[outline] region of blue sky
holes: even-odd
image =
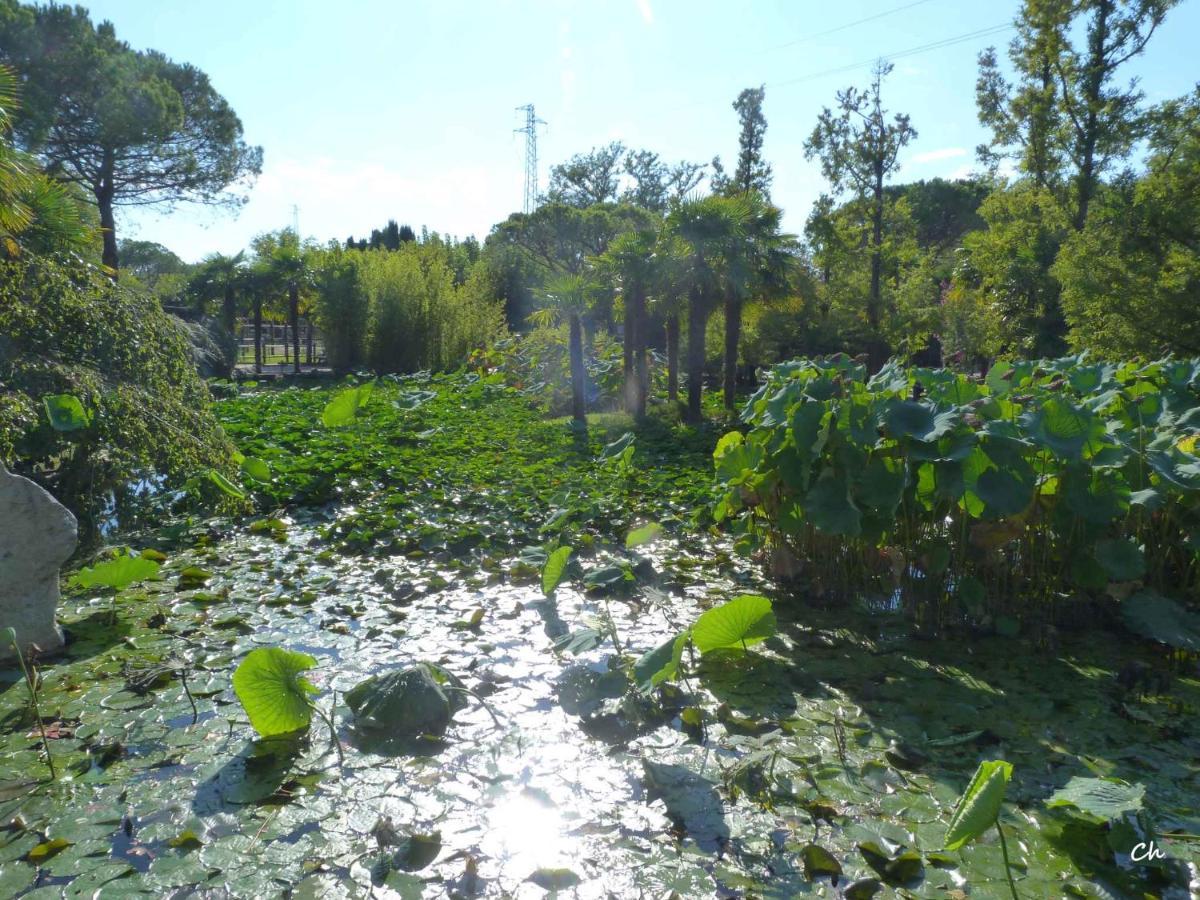
[[[302,234],[320,240],[365,234],[390,219],[459,236],[480,236],[522,204],[524,146],[517,106],[531,102],[548,125],[539,140],[541,185],[545,188],[550,164],[610,139],[653,150],[669,160],[731,158],[736,151],[737,121],[730,104],[742,88],[766,83],[766,155],[776,171],[772,198],[785,209],[785,226],[797,234],[823,183],[816,163],[804,160],[802,144],[838,88],[867,82],[870,60],[1010,23],[1019,0],[883,0],[715,2],[696,0],[409,0],[325,0],[187,0],[83,0],[97,20],[110,19],[121,37],[137,48],[151,47],[203,68],[241,116],[248,140],[264,147],[264,171],[239,214],[181,206],[174,213],[130,212],[119,219],[123,236],[160,241],[187,259],[243,248],[256,233],[289,225],[296,204]],[[1013,32],[1004,31],[897,58],[884,94],[890,109],[908,112],[920,136],[903,155],[899,180],[965,174],[974,164],[974,148],[983,138],[974,110],[975,55],[988,44],[1005,45]],[[1185,0],[1155,35],[1147,54],[1129,66],[1151,101],[1184,94],[1200,79],[1194,39],[1200,32],[1200,2]]]

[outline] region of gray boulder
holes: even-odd
[[[45,490],[28,479],[12,474],[0,464],[0,629],[13,627],[23,653],[35,644],[43,652],[53,652],[63,647],[63,636],[55,620],[59,598],[59,569],[75,550],[77,543],[77,523],[74,516]],[[5,642],[0,647],[0,659],[13,658],[12,647]]]

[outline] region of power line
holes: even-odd
[[[891,61],[958,44],[968,41],[1004,32],[1015,27],[1012,23],[1004,23],[964,34],[928,43],[889,54],[884,54],[851,64],[845,65],[783,81],[768,83],[768,87],[781,87],[805,82],[862,68],[875,62],[880,59]]]
[[[866,23],[931,2],[931,0],[918,0],[905,5],[886,10],[864,18],[824,31],[769,48],[770,52],[810,42],[848,29]]]

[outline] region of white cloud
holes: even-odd
[[[423,225],[447,235],[484,237],[492,225],[520,206],[519,168],[498,162],[496,166],[457,165],[433,171],[315,157],[308,159],[279,159],[267,165],[251,193],[250,200],[236,218],[182,205],[173,213],[159,216],[150,210],[128,210],[119,223],[123,237],[144,237],[162,242],[190,261],[215,250],[230,253],[247,246],[255,234],[291,225],[293,204],[298,205],[301,232],[320,241],[351,235],[361,237],[393,217],[418,229]]]
[[[654,16],[650,0],[635,0],[638,11],[647,25],[654,25]]]
[[[968,151],[960,147],[948,147],[917,154],[912,158],[912,162],[916,164],[922,164],[963,157],[968,155]]]

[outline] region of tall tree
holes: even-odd
[[[291,331],[293,373],[299,374],[301,370],[299,321],[301,313],[301,294],[310,284],[312,276],[308,247],[302,245],[296,233],[289,228],[276,233],[264,234],[255,239],[254,246],[269,293],[286,294],[286,309],[287,321]]]
[[[1066,156],[1063,144],[1064,113],[1058,101],[1058,79],[1057,64],[1061,51],[1063,19],[1069,15],[1069,6],[1056,0],[1052,2],[1027,2],[1016,20],[1017,35],[1008,46],[1008,58],[1017,77],[1012,83],[1003,75],[995,47],[990,47],[980,54],[976,98],[979,122],[992,131],[991,141],[977,147],[977,157],[994,173],[1002,159],[1009,158],[1041,188],[1059,189],[1063,180]]]
[[[241,251],[233,255],[214,253],[205,258],[193,272],[188,283],[188,292],[194,296],[201,305],[215,299],[221,300],[221,325],[230,335],[234,335],[238,309],[237,296],[245,275],[245,252]]]
[[[744,193],[755,192],[761,194],[764,199],[768,198],[773,175],[771,166],[763,159],[763,147],[767,124],[762,108],[765,97],[765,85],[756,89],[748,88],[743,90],[732,105],[738,114],[740,125],[738,157],[730,187]]]
[[[135,52],[117,38],[110,22],[93,27],[86,10],[78,6],[26,6],[15,0],[0,0],[0,61],[16,69],[27,89],[26,104],[15,128],[21,145],[41,159],[50,175],[88,190],[96,203],[103,232],[105,265],[115,272],[119,264],[115,214],[116,207],[183,202],[236,206],[244,202],[244,196],[228,190],[261,170],[261,149],[243,142],[241,121],[202,71],[188,64],[177,64],[156,51]]]
[[[868,358],[870,370],[877,371],[887,359],[889,349],[881,333],[882,303],[881,288],[885,203],[884,186],[887,179],[899,169],[899,151],[918,135],[906,115],[898,113],[890,121],[882,101],[882,81],[892,70],[892,64],[881,61],[875,65],[871,86],[865,92],[852,87],[837,93],[838,110],[824,109],[814,130],[805,144],[806,159],[819,158],[824,175],[836,190],[849,190],[870,203],[871,229],[869,244],[871,271],[867,310],[869,330]]]
[[[1116,160],[1122,158],[1146,132],[1146,121],[1139,108],[1143,95],[1134,83],[1126,87],[1115,85],[1116,73],[1127,61],[1140,54],[1168,11],[1179,0],[1134,0],[1128,4],[1114,0],[1076,0],[1075,9],[1086,21],[1086,48],[1079,50],[1070,45],[1066,22],[1062,26],[1062,52],[1056,62],[1061,86],[1062,102],[1070,127],[1071,137],[1068,148],[1076,169],[1073,226],[1078,232],[1086,224],[1090,203],[1097,189],[1099,176]]]
[[[647,342],[647,305],[648,295],[657,277],[660,259],[656,252],[657,233],[649,228],[624,233],[612,241],[608,249],[598,260],[598,269],[611,276],[619,283],[624,309],[624,364],[625,406],[627,411],[639,418],[645,415],[648,390]]]
[[[1165,104],[1158,112],[1149,140],[1150,153],[1144,174],[1120,178],[1099,190],[1084,230],[1070,235],[1059,253],[1052,272],[1062,286],[1062,303],[1070,328],[1070,342],[1078,349],[1091,349],[1109,356],[1155,356],[1171,353],[1189,357],[1200,354],[1200,182],[1200,88],[1190,98]]]
[[[745,238],[732,240],[727,248],[723,274],[724,307],[723,398],[726,411],[732,413],[735,406],[738,364],[744,303],[749,299],[783,295],[788,288],[788,274],[795,237],[781,233],[782,210],[766,201],[757,191],[744,195],[747,202],[744,224]]]
[[[1136,80],[1120,84],[1120,68],[1142,52],[1177,0],[1024,0],[1016,22],[1019,31],[1008,52],[1018,78],[1012,86],[1001,77],[993,49],[982,55],[977,94],[981,123],[993,129],[992,146],[1016,156],[1039,187],[1056,187],[1055,177],[1064,162],[1069,168],[1069,204],[1073,229],[1083,230],[1102,175],[1126,157],[1147,132],[1148,122]]]

